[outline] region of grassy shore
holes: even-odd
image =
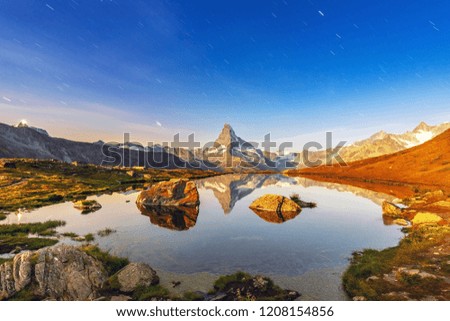
[[[0,254],[10,253],[12,252],[17,253],[24,250],[35,250],[58,243],[58,240],[54,238],[49,238],[57,235],[55,229],[66,224],[62,221],[48,221],[41,223],[15,224],[5,225],[0,225]]]
[[[379,251],[369,249],[354,253],[349,267],[343,277],[344,288],[351,297],[358,300],[450,300],[450,240],[449,211],[450,199],[441,190],[418,195],[401,201],[408,207],[389,214],[392,221],[408,222],[412,224],[402,230],[406,235],[397,246]]]
[[[448,285],[450,269],[450,254],[447,249],[450,239],[450,228],[446,226],[441,226],[436,225],[426,225],[409,230],[407,235],[400,242],[398,246],[379,251],[373,250],[365,250],[361,252],[354,253],[350,266],[343,276],[344,287],[351,297],[370,300],[450,300],[449,285]]]
[[[66,201],[71,201],[84,198],[90,195],[102,193],[109,193],[134,188],[138,189],[155,182],[178,178],[198,179],[218,175],[219,173],[212,171],[177,169],[173,170],[155,169],[142,169],[108,168],[91,165],[74,165],[57,161],[18,159],[14,159],[9,161],[15,164],[15,168],[0,168],[0,219],[4,218],[4,213],[16,211],[20,209],[31,209]]]

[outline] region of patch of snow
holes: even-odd
[[[418,144],[421,144],[433,138],[433,133],[429,131],[422,131],[422,130],[415,134],[416,139],[418,140]]]

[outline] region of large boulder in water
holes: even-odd
[[[259,216],[263,219],[269,222],[274,223],[281,223],[291,219],[295,217],[300,213],[302,209],[297,203],[286,197],[280,195],[268,194],[255,200],[249,207]]]
[[[143,205],[147,206],[175,206],[194,207],[199,205],[199,194],[196,186],[194,182],[183,179],[173,179],[173,180],[162,182],[152,185],[149,189],[142,192],[139,195],[136,202],[139,207]]]

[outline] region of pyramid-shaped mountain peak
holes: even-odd
[[[432,128],[428,124],[423,121],[421,122],[420,122],[418,126],[413,130],[414,132],[421,131],[428,131]]]
[[[230,124],[224,124],[224,126],[219,136],[216,141],[216,143],[225,146],[230,146],[234,143],[239,143],[241,140],[236,134]]]

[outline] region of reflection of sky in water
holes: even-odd
[[[225,215],[212,189],[200,189],[201,206],[196,225],[185,231],[174,231],[151,224],[148,217],[141,215],[135,204],[137,193],[127,195],[119,194],[90,197],[97,200],[104,206],[101,210],[84,216],[69,203],[54,205],[22,215],[21,223],[57,219],[65,220],[68,224],[58,230],[65,232],[74,232],[82,235],[95,232],[107,227],[116,229],[117,233],[96,240],[102,248],[109,249],[115,254],[128,257],[133,261],[144,261],[158,269],[184,273],[202,272],[225,273],[242,270],[254,273],[292,275],[300,274],[310,270],[339,266],[347,264],[347,259],[353,251],[365,248],[384,248],[396,244],[401,235],[398,227],[383,225],[380,207],[371,200],[346,192],[342,192],[320,186],[312,186],[310,181],[307,188],[300,185],[264,186],[238,200],[230,213]],[[304,209],[299,216],[282,224],[273,224],[264,221],[248,208],[249,204],[258,197],[268,193],[280,194],[288,197],[293,192],[298,193],[304,201],[316,201],[319,207],[312,209]],[[18,218],[12,214],[4,223],[14,223]],[[214,183],[214,178],[209,178],[209,184]]]

